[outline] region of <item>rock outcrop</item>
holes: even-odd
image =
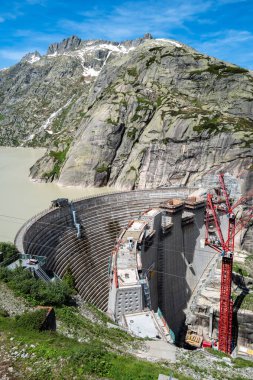
[[[2,144],[17,144],[48,146],[48,154],[32,167],[31,176],[46,180],[58,179],[64,185],[77,185],[94,186],[113,185],[117,187],[128,189],[191,184],[198,182],[202,176],[222,169],[243,181],[252,168],[253,118],[253,72],[202,54],[187,46],[171,40],[154,39],[148,34],[141,39],[119,43],[104,41],[83,41],[74,36],[50,47],[46,56],[39,57],[33,64],[28,60],[0,73],[3,95],[0,105],[1,118],[0,137]]]

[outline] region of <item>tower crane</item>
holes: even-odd
[[[238,206],[246,203],[252,195],[242,197],[236,202],[232,204],[229,194],[224,181],[224,175],[222,172],[219,176],[219,180],[225,204],[221,204],[221,197],[216,199],[212,194],[208,193],[207,196],[206,219],[206,230],[205,245],[209,246],[220,254],[222,258],[220,294],[220,308],[219,331],[219,341],[218,348],[225,353],[231,353],[232,347],[232,329],[233,303],[231,295],[232,272],[235,240],[235,236],[244,228],[245,228],[253,217],[253,207],[249,207],[245,213],[239,218],[236,217],[235,210]],[[228,219],[227,230],[224,234],[224,228],[221,228],[219,213],[225,213]],[[214,222],[217,237],[210,233],[210,224]]]

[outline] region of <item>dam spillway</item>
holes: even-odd
[[[174,198],[185,199],[196,189],[179,188],[123,192],[81,199],[73,202],[73,206],[75,210],[76,222],[81,226],[81,238],[78,238],[70,207],[57,207],[46,210],[27,222],[21,229],[16,237],[15,242],[19,250],[30,255],[47,256],[47,268],[62,277],[70,267],[75,279],[77,289],[83,299],[92,303],[106,312],[109,292],[108,269],[109,259],[117,237],[121,228],[126,226],[129,220],[136,219],[145,210],[158,206],[164,201]],[[203,210],[196,211],[191,223],[182,223],[180,213],[175,217],[174,228],[171,234],[172,238],[157,246],[159,258],[159,267],[163,273],[164,281],[160,281],[161,285],[158,290],[158,301],[163,307],[166,320],[170,319],[169,323],[177,335],[179,332],[180,326],[185,316],[185,311],[188,302],[206,268],[215,255],[212,251],[200,248],[200,238],[204,236],[204,215]]]

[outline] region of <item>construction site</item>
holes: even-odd
[[[253,311],[239,308],[243,299],[252,292],[252,281],[241,273],[233,273],[233,262],[242,262],[252,249],[251,241],[252,233],[250,226],[253,217],[252,202],[252,194],[234,199],[231,190],[226,185],[225,177],[221,173],[217,187],[208,190],[184,187],[123,192],[87,198],[71,202],[66,199],[53,200],[51,207],[25,223],[16,236],[15,243],[20,253],[27,255],[32,260],[39,258],[36,269],[39,277],[46,281],[55,276],[60,279],[70,269],[75,279],[76,288],[82,299],[94,304],[122,328],[139,337],[158,340],[189,349],[208,347],[216,349],[228,354],[235,353],[249,356],[253,355]]]

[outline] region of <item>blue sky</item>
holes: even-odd
[[[205,53],[253,70],[253,0],[155,0],[118,1],[92,0],[0,0],[0,68],[7,67],[19,61],[22,56],[31,51],[37,50],[44,54],[49,44],[63,39],[74,34],[84,39],[105,39],[117,41],[136,38],[148,32],[157,38],[172,38],[187,44]]]

